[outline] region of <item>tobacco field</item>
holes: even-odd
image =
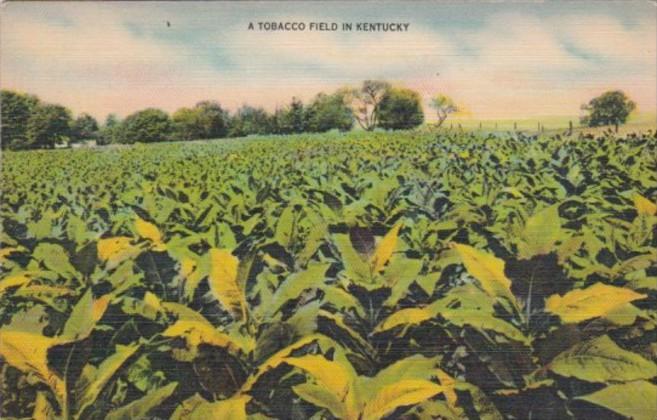
[[[448,130],[441,133],[424,131],[307,135],[69,150],[7,152],[3,154],[0,255],[0,417],[47,419],[427,419],[657,419],[657,137],[653,131],[626,135],[532,136],[515,133],[490,135]]]

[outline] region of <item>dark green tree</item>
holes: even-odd
[[[43,104],[35,107],[27,123],[27,142],[29,148],[53,148],[55,144],[67,142],[70,138],[72,121],[71,112],[66,108],[60,105],[52,104]]]
[[[229,133],[230,137],[241,137],[251,135],[259,135],[270,134],[274,131],[271,118],[263,108],[257,108],[246,105],[240,107],[230,121]]]
[[[229,117],[227,112],[223,110],[217,102],[208,101],[198,102],[194,108],[181,108],[174,113],[172,118],[176,128],[176,136],[183,140],[221,138],[226,136],[228,131],[228,121]]]
[[[214,101],[202,101],[196,104],[195,109],[200,113],[199,121],[202,131],[202,138],[207,139],[227,137],[228,132],[229,120],[229,116],[227,111],[223,109],[219,103]]]
[[[305,107],[299,98],[293,97],[291,103],[286,107],[277,109],[275,113],[276,128],[275,132],[278,134],[291,134],[300,133],[308,131],[308,116]]]
[[[71,131],[71,138],[75,141],[80,141],[90,139],[95,139],[97,136],[99,128],[96,119],[88,114],[84,113],[79,115],[72,124]]]
[[[609,125],[614,125],[617,132],[619,124],[624,124],[630,114],[636,107],[635,103],[628,98],[623,91],[615,90],[617,91],[608,91],[597,97],[592,99],[586,104],[582,105],[582,110],[587,111],[589,114],[581,118],[581,123],[590,127]]]
[[[308,130],[314,132],[325,132],[333,129],[337,129],[341,131],[349,131],[353,126],[354,118],[352,110],[347,104],[346,98],[344,92],[340,91],[329,95],[322,93],[317,95],[307,109]]]
[[[382,96],[378,109],[378,114],[379,126],[385,129],[399,130],[400,129],[410,129],[418,126],[423,123],[424,119],[420,95],[416,92],[412,90],[404,88],[391,88]]]
[[[105,145],[115,143],[119,143],[120,139],[121,123],[119,119],[116,115],[111,113],[107,115],[105,122],[98,132],[97,140],[97,144],[101,145]]]
[[[179,109],[172,115],[172,119],[175,126],[175,135],[176,139],[185,140],[190,140],[203,138],[203,128],[200,121],[201,113],[198,109],[184,107]]]
[[[9,149],[20,149],[28,147],[27,134],[27,124],[31,114],[39,102],[38,98],[34,96],[7,90],[0,91],[1,103],[0,107],[1,113],[1,142],[2,148]]]
[[[125,119],[121,125],[120,142],[131,144],[137,142],[143,142],[148,143],[166,141],[171,139],[173,132],[173,124],[168,115],[164,111],[153,108],[149,108],[132,114]]]

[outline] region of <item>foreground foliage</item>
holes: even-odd
[[[463,132],[413,133],[362,133],[190,144],[168,144],[94,150],[6,153],[3,162],[2,237],[0,295],[1,417],[6,418],[274,418],[297,419],[459,418],[506,419],[622,418],[649,419],[657,417],[657,310],[657,140],[653,134],[592,138],[481,137]]]

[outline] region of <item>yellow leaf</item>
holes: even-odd
[[[189,348],[193,348],[203,343],[235,351],[240,350],[240,347],[229,335],[219,331],[209,322],[199,322],[195,320],[178,320],[161,334],[165,337],[184,337]]]
[[[246,319],[246,300],[244,294],[238,284],[238,272],[239,260],[228,251],[221,249],[210,249],[211,268],[209,277],[210,289],[217,300],[234,316],[243,320]]]
[[[383,269],[395,250],[397,245],[398,235],[402,223],[397,223],[383,238],[377,247],[376,251],[371,260],[371,265],[375,274],[383,270]]]
[[[22,331],[0,331],[0,356],[10,365],[26,373],[32,373],[40,381],[45,384],[51,389],[60,403],[65,397],[65,382],[59,377],[57,373],[49,368],[47,359],[48,349],[60,343],[59,339]]]
[[[240,395],[231,398],[213,403],[212,404],[211,414],[213,419],[240,420],[247,420],[246,409],[246,405],[251,398],[249,395]]]
[[[392,314],[376,327],[375,332],[380,332],[389,330],[400,325],[404,325],[411,324],[416,325],[432,318],[433,316],[433,312],[427,308],[405,308],[407,309],[402,309]]]
[[[361,418],[364,420],[377,420],[382,418],[389,414],[399,407],[404,406],[415,405],[428,399],[443,391],[443,387],[427,380],[401,380],[382,389],[371,401],[367,402],[363,411]]]
[[[22,248],[21,246],[21,249],[13,247],[8,247],[0,249],[0,262],[6,262],[8,256],[15,252],[19,252]]]
[[[171,420],[209,420],[213,419],[232,420],[247,420],[246,408],[246,404],[250,401],[251,397],[247,395],[236,395],[227,399],[214,402],[209,402],[196,393],[195,395],[183,401],[171,416]]]
[[[107,294],[94,301],[92,305],[92,318],[94,323],[100,320],[105,312],[111,300],[112,296],[111,294]]]
[[[161,312],[165,310],[162,307],[160,299],[156,295],[151,292],[146,292],[143,300],[146,305],[150,307],[157,312]]]
[[[511,292],[511,282],[504,273],[505,267],[504,261],[490,254],[478,250],[470,246],[459,244],[452,244],[461,258],[469,274],[478,280],[483,290],[492,297],[506,297],[515,304],[515,298]]]
[[[443,392],[448,404],[450,408],[455,409],[457,404],[458,397],[455,391],[455,386],[456,382],[453,377],[452,377],[442,370],[437,368],[437,377],[440,383],[443,388]]]
[[[563,322],[568,323],[577,323],[586,320],[606,315],[624,305],[635,300],[645,298],[646,295],[638,293],[630,289],[626,288],[611,286],[600,283],[597,283],[587,288],[570,291],[563,296],[555,295],[550,296],[546,301],[545,306],[546,310],[560,317]]]
[[[351,374],[341,363],[335,362],[318,355],[308,355],[296,358],[293,357],[285,359],[285,362],[306,372],[314,379],[316,383],[332,393],[341,401],[345,399],[351,388],[353,381]]]
[[[9,288],[21,286],[27,283],[32,279],[31,275],[27,272],[22,272],[22,273],[11,275],[0,281],[0,293],[2,293]]]
[[[243,385],[241,389],[243,393],[248,392],[263,374],[285,362],[292,352],[316,341],[321,341],[325,340],[325,337],[318,334],[313,334],[305,337],[277,352],[269,358],[257,368],[257,371],[252,374]]]
[[[48,420],[56,418],[56,414],[54,410],[50,404],[44,391],[38,391],[35,401],[32,417],[35,420]]]
[[[110,238],[102,239],[97,242],[98,257],[101,261],[106,262],[109,267],[114,267],[123,261],[131,258],[137,255],[140,249],[136,246],[131,244],[132,239],[128,237],[114,237]]]
[[[162,240],[162,236],[158,228],[153,224],[144,220],[137,216],[135,223],[135,230],[139,236],[152,242],[153,248],[157,251],[163,251],[166,247]]]
[[[641,195],[637,193],[633,196],[634,205],[638,213],[638,214],[649,215],[653,215],[657,214],[657,205]]]

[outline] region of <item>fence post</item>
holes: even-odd
[[[517,131],[517,122],[514,122],[514,131]]]

